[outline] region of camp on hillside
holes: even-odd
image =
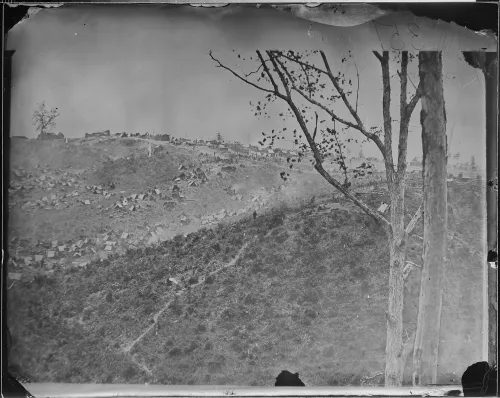
[[[496,347],[495,271],[484,262],[488,251],[492,162],[485,153],[496,127],[490,112],[496,102],[496,35],[386,6],[357,4],[305,6],[235,4],[223,7],[149,4],[43,8],[10,30],[6,42],[6,94],[11,102],[7,207],[6,274],[6,321],[11,337],[5,369],[35,396],[66,396],[73,386],[77,395],[233,395],[328,395],[463,395],[462,375],[475,362],[491,362]]]

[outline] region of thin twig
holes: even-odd
[[[353,57],[353,61],[356,69],[357,79],[357,84],[356,101],[356,105],[355,110],[357,114],[358,111],[358,103],[359,93],[360,81],[360,77],[359,70],[355,61]]]
[[[228,67],[222,64],[220,61],[213,57],[211,50],[208,55],[218,64],[217,67],[220,67],[227,70],[239,79],[248,84],[262,91],[270,93],[279,96],[279,92],[264,88],[244,78],[238,74]]]

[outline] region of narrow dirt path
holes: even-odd
[[[157,323],[160,316],[168,309],[170,305],[176,298],[172,298],[164,305],[162,309],[157,312],[153,317],[154,322],[140,335],[133,341],[129,344],[122,348],[123,352],[130,355],[132,349],[149,333],[157,327]],[[197,287],[204,283],[205,279],[210,276],[214,275],[227,268],[234,266],[237,262],[248,246],[256,240],[256,237],[249,242],[245,243],[240,249],[235,257],[230,261],[221,267],[209,273],[204,278],[200,279],[197,283],[190,286],[190,290]],[[184,289],[174,294],[175,296],[179,296],[185,293],[188,289]]]
[[[139,367],[145,371],[149,376],[154,376],[152,371],[144,364],[137,359],[132,355],[129,355],[130,358],[132,362],[133,362]]]

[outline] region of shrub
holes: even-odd
[[[168,339],[165,343],[165,347],[172,347],[174,345],[173,341],[169,339],[169,341]]]
[[[168,355],[171,357],[178,356],[182,354],[182,352],[180,348],[176,347],[174,348],[173,349],[169,351]]]
[[[207,350],[212,350],[213,348],[213,343],[209,341],[208,340],[205,344],[204,349]]]
[[[178,315],[178,316],[182,314],[182,306],[179,302],[175,301],[174,301],[169,305],[169,309],[175,314]]]
[[[254,296],[250,294],[249,294],[245,297],[244,302],[244,304],[251,305],[253,305],[257,303],[257,299]]]
[[[113,301],[112,292],[110,292],[112,291],[108,292],[105,298],[108,303],[111,303]]]
[[[189,354],[193,352],[197,347],[198,349],[198,344],[196,342],[192,341],[189,346],[184,349],[184,354]]]
[[[277,236],[275,240],[276,240],[277,243],[282,244],[287,240],[289,236],[288,232],[284,231],[283,233]]]
[[[135,368],[130,365],[122,372],[122,377],[126,380],[128,381],[132,379],[133,377],[137,375],[137,372]]]
[[[284,223],[285,217],[286,217],[284,213],[280,213],[278,214],[274,214],[271,218],[268,223],[268,227],[269,229],[273,229],[283,225]]]

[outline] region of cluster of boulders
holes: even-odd
[[[79,195],[78,191],[71,192],[60,194],[52,194],[49,196],[44,196],[40,199],[29,200],[24,203],[21,207],[23,210],[31,208],[38,208],[42,209],[51,210],[55,208],[67,208],[72,206],[79,202],[83,204],[91,204],[84,200],[77,199],[71,200],[75,197]]]
[[[189,171],[188,168],[181,164],[177,170],[181,172],[176,176],[172,179],[178,184],[182,181],[186,181],[188,186],[197,186],[198,184],[202,184],[207,181],[207,177],[204,171],[199,167],[194,168],[194,166],[190,166],[194,169]]]
[[[52,170],[36,166],[35,170],[32,173],[27,171],[22,168],[12,169],[12,178],[10,184],[13,190],[39,188],[43,190],[49,191],[58,186],[69,186],[78,185],[81,174],[62,170],[59,168]]]
[[[180,202],[187,200],[182,192],[207,181],[207,173],[221,177],[227,177],[238,169],[234,165],[220,166],[206,172],[202,168],[195,165],[180,164],[173,186],[163,191],[155,187],[148,189],[144,192],[128,194],[117,192],[113,183],[97,185],[86,185],[84,175],[59,169],[37,168],[29,172],[22,169],[14,169],[10,192],[18,198],[20,193],[32,189],[40,189],[48,192],[48,194],[40,193],[40,198],[21,201],[24,208],[35,207],[50,209],[75,205],[87,206],[97,202],[97,208],[109,211],[109,217],[125,217],[130,212],[150,207],[152,202],[162,201],[162,207],[168,210],[176,208]],[[39,242],[35,245],[23,239],[12,242],[11,258],[19,265],[27,268],[32,267],[51,270],[60,267],[84,267],[92,260],[106,257],[112,253],[123,253],[127,249],[147,244],[154,234],[161,235],[161,231],[148,230],[143,235],[109,231],[92,238],[86,237],[75,239]],[[176,216],[178,222],[185,227],[197,218],[204,225],[216,224],[228,217],[238,216],[266,205],[268,201],[267,192],[263,191],[248,197],[252,200],[246,207],[238,210],[223,209],[203,217],[194,217],[188,213],[181,213]],[[244,202],[244,196],[235,191],[228,192],[233,201]],[[237,209],[245,204],[234,204]],[[222,179],[214,179],[223,184]],[[107,201],[102,199],[112,199]]]
[[[100,234],[94,238],[86,238],[62,240],[38,241],[33,244],[30,240],[13,238],[10,244],[11,258],[14,266],[34,266],[49,269],[59,266],[61,267],[76,266],[84,267],[92,260],[100,258],[107,258],[108,255],[114,253],[124,253],[126,249],[136,248],[138,244],[146,244],[146,237],[140,237],[128,232],[117,232],[113,230]]]
[[[130,211],[134,211],[142,208],[146,208],[150,207],[150,202],[168,198],[162,191],[156,188],[149,188],[146,192],[138,194],[136,193],[126,196],[120,196],[119,200],[114,203],[112,207],[116,208]]]
[[[264,200],[259,200],[249,204],[244,208],[237,210],[233,210],[221,209],[220,211],[201,217],[201,224],[206,225],[215,224],[224,219],[228,217],[239,216],[253,210],[256,210],[263,207],[268,203]],[[242,195],[234,195],[235,200],[242,200]],[[235,199],[239,197],[241,199]]]
[[[55,140],[64,139],[65,137],[63,133],[62,132],[56,133],[47,132],[43,132],[38,135],[37,139],[42,140]]]
[[[227,173],[232,173],[237,171],[235,170],[237,170],[235,166],[224,166],[220,169],[223,171]]]
[[[85,138],[100,137],[108,137],[112,134],[110,134],[110,130],[101,130],[103,131],[99,131],[91,133],[85,133]]]
[[[65,172],[60,169],[51,170],[38,167],[32,172],[28,172],[21,168],[12,170],[14,177],[11,182],[9,188],[9,205],[11,208],[19,204],[24,209],[32,207],[37,207],[49,209],[56,207],[68,207],[74,204],[74,201],[68,200],[79,195],[78,189],[82,186],[82,178],[80,173]],[[25,199],[25,194],[35,189],[47,192],[54,192],[49,195],[31,199]]]
[[[244,213],[246,211],[244,210],[239,210],[238,212],[234,211],[228,211],[225,209],[221,209],[219,212],[210,214],[210,215],[205,216],[201,217],[201,224],[204,225],[214,224],[217,223],[227,217],[239,215]]]
[[[265,206],[267,203],[269,198],[269,194],[267,192],[266,194],[265,188],[260,188],[260,192],[256,193],[253,194],[251,200],[253,202],[257,205],[260,206]]]

